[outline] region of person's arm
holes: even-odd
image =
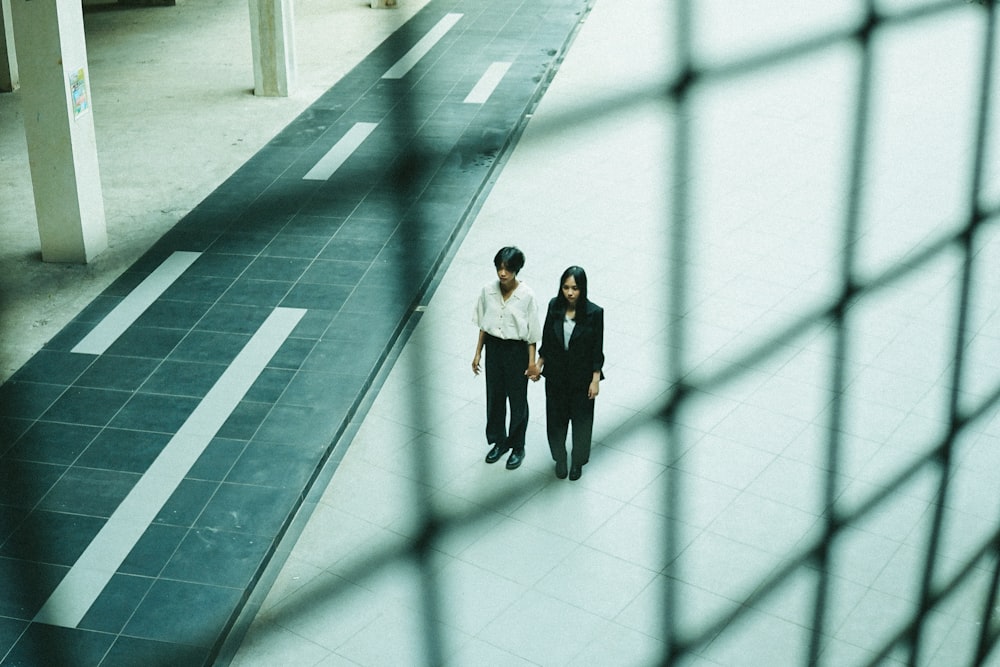
[[[540,335],[541,341],[538,345],[537,354],[535,361],[534,373],[527,376],[534,381],[538,381],[541,377],[544,367],[545,361],[541,353],[550,345],[548,332],[551,327],[551,307],[546,310],[545,320]]]
[[[538,380],[540,372],[540,367],[536,365],[536,343],[529,343],[528,348],[528,367],[524,374],[529,378],[534,381]]]
[[[539,322],[539,316],[537,302],[533,292],[528,291],[528,301],[525,308],[525,315],[527,319],[528,327],[527,333],[528,351],[528,365],[525,375],[533,380],[537,380],[539,375],[540,371],[536,364],[536,355],[539,343],[542,338],[542,332]]]
[[[481,329],[479,331],[474,357],[472,361],[472,371],[477,376],[480,372],[480,367],[481,353],[484,345],[486,333]]]
[[[594,399],[599,393],[600,386],[601,371],[599,370],[594,372],[592,376],[592,380],[588,388],[588,399]]]
[[[603,346],[604,330],[604,314],[603,309],[597,308],[595,313],[591,315],[594,324],[595,337],[593,350],[592,371],[592,379],[588,389],[588,398],[593,399],[599,394],[600,386],[600,381],[603,375],[602,370],[604,362]]]

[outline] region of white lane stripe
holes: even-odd
[[[111,311],[73,348],[70,352],[99,355],[103,354],[148,307],[200,256],[200,252],[177,251],[173,253]]]
[[[117,570],[250,387],[305,313],[304,309],[278,308],[273,311],[177,432],[75,563],[35,617],[34,621],[76,628]]]
[[[489,67],[464,100],[464,103],[468,103],[481,104],[486,102],[506,73],[511,65],[511,62],[494,62]]]
[[[360,122],[354,124],[345,134],[314,166],[302,179],[306,180],[327,180],[353,153],[377,126],[377,123]]]
[[[402,79],[422,57],[427,54],[430,50],[464,15],[460,13],[448,13],[396,63],[382,75],[382,79]]]

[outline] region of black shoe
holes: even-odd
[[[513,450],[506,463],[506,469],[511,470],[518,468],[524,460],[525,454],[523,450]]]
[[[557,461],[555,465],[555,474],[557,478],[561,479],[565,479],[567,476],[567,465],[565,461]]]
[[[575,465],[570,468],[569,474],[569,478],[572,482],[581,478],[582,472],[582,466]]]
[[[507,450],[505,449],[501,449],[498,445],[494,445],[488,453],[485,458],[485,462],[491,464],[496,462]]]

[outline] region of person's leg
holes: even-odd
[[[587,397],[586,389],[573,392],[570,399],[571,405],[570,409],[572,425],[572,431],[571,478],[578,478],[582,472],[582,467],[589,461],[591,449],[595,402]]]
[[[545,382],[546,400],[546,424],[547,438],[551,455],[556,464],[555,473],[561,479],[567,476],[567,460],[566,441],[570,417],[565,391],[561,391],[559,387],[547,378]]]
[[[508,354],[505,360],[505,388],[510,404],[510,422],[508,430],[507,443],[508,447],[516,452],[523,453],[529,414],[527,391],[528,379],[524,374],[527,367],[527,347],[525,343],[519,341],[508,346]]]
[[[502,342],[487,336],[486,345],[485,372],[487,421],[485,433],[488,444],[497,446],[501,451],[505,451],[507,447],[505,374],[504,353]]]
[[[567,457],[566,444],[570,415],[567,404],[565,392],[559,390],[558,385],[546,379],[545,389],[546,393],[546,423],[547,437],[553,460],[565,462]]]

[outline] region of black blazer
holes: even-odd
[[[564,327],[565,311],[559,307],[559,297],[552,299],[549,303],[543,328],[541,347],[538,354],[544,359],[543,374],[550,381],[577,386],[586,386],[590,384],[594,371],[602,371],[604,361],[603,345],[604,329],[604,310],[590,301],[583,302],[583,311],[578,307],[575,326],[567,350],[564,344]]]

